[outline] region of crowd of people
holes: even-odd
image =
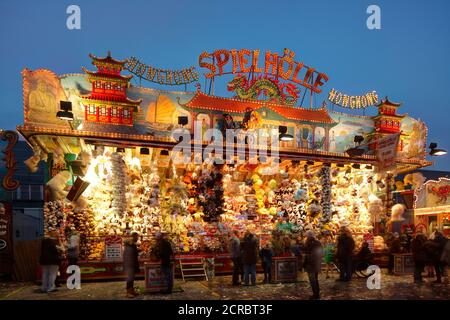
[[[365,269],[372,263],[373,255],[368,242],[364,241],[359,250],[355,253],[355,242],[349,228],[342,226],[334,240],[330,233],[319,238],[311,230],[306,232],[306,237],[302,239],[294,239],[289,248],[291,255],[299,258],[299,270],[307,273],[312,292],[311,299],[320,299],[319,273],[324,269],[326,279],[330,278],[330,271],[335,269],[340,273],[336,281],[343,282],[350,282],[354,271],[361,267]],[[394,273],[394,255],[400,253],[412,253],[415,266],[414,277],[415,282],[422,282],[422,274],[426,266],[433,267],[437,278],[436,282],[440,284],[443,275],[446,271],[446,266],[450,266],[450,241],[441,233],[437,231],[429,239],[419,232],[407,245],[403,245],[399,233],[389,233],[385,236],[389,254],[388,271],[389,275]],[[235,231],[229,241],[229,250],[233,263],[232,286],[242,285],[255,285],[258,250],[264,277],[263,283],[271,283],[272,258],[274,254],[272,245],[267,243],[259,249],[258,239],[254,234],[247,232],[241,239],[239,231]]]
[[[312,292],[311,299],[320,299],[319,274],[324,267],[327,280],[331,270],[336,269],[339,273],[339,277],[336,281],[347,282],[351,281],[353,272],[363,262],[366,266],[370,265],[372,258],[372,253],[367,242],[363,242],[361,248],[355,253],[355,243],[351,231],[343,225],[334,239],[330,234],[319,237],[311,230],[307,231],[304,238],[285,242],[290,244],[289,250],[291,255],[298,258],[299,270],[307,273]],[[417,233],[407,245],[402,244],[398,233],[386,234],[386,240],[389,256],[388,273],[394,273],[394,254],[411,252],[414,263],[414,283],[423,283],[422,275],[427,267],[430,275],[434,271],[437,283],[442,283],[442,277],[446,275],[446,267],[450,265],[450,242],[440,231],[435,231],[430,238],[421,233]],[[272,243],[268,242],[261,246],[259,240],[256,235],[248,231],[241,237],[240,231],[234,231],[229,240],[228,250],[233,264],[232,275],[232,285],[237,286],[242,284],[246,286],[256,286],[256,272],[259,257],[264,276],[263,283],[270,283],[272,279],[272,259],[275,254]],[[40,262],[42,273],[42,292],[51,292],[56,291],[58,271],[62,262],[62,252],[70,265],[77,265],[80,237],[74,230],[66,229],[66,243],[60,243],[57,232],[51,233],[42,240]],[[123,262],[124,271],[127,277],[126,284],[127,297],[131,298],[138,295],[134,287],[135,276],[139,271],[139,255],[140,251],[137,244],[139,239],[138,233],[132,232],[130,238],[124,241]],[[166,293],[172,293],[173,285],[173,271],[174,251],[166,233],[161,233],[158,237],[155,245],[152,250],[154,258],[160,261],[162,275],[167,285]]]

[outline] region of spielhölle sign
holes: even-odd
[[[225,74],[247,73],[251,72],[256,73],[262,73],[293,82],[313,91],[317,93],[322,93],[321,86],[328,81],[328,77],[325,73],[317,72],[314,68],[306,66],[303,62],[294,61],[295,52],[285,48],[282,56],[275,52],[266,51],[262,57],[259,50],[240,49],[240,50],[233,49],[229,50],[224,49],[220,49],[210,53],[206,52],[202,52],[199,57],[199,66],[210,70],[205,75],[206,78],[211,78]]]

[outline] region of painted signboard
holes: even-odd
[[[7,273],[12,272],[13,260],[13,254],[12,231],[12,208],[10,203],[0,202],[0,273]]]

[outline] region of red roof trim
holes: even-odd
[[[125,81],[129,81],[134,76],[132,75],[118,75],[106,73],[100,73],[96,71],[91,71],[83,67],[82,66],[82,70],[90,76],[97,77],[109,78],[113,79],[117,79]]]
[[[125,104],[138,105],[142,102],[142,99],[137,100],[133,100],[128,98],[119,97],[115,97],[109,96],[107,97],[103,95],[89,94],[90,95],[81,96],[82,99],[88,100],[96,102],[113,102]]]
[[[387,98],[389,97],[385,97],[385,99],[382,99],[380,103],[376,106],[388,105],[397,107],[401,106],[402,103],[398,103],[392,102]]]
[[[265,107],[277,113],[286,119],[325,123],[330,124],[336,123],[331,118],[325,108],[311,110],[302,108],[289,107],[269,102],[263,101],[244,100],[235,98],[227,98],[208,95],[198,91],[195,96],[187,103],[184,106],[191,108],[205,109],[205,110],[229,112],[236,113],[245,113],[246,109],[249,108],[256,110]]]

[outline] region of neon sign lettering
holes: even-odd
[[[325,73],[317,72],[314,68],[306,66],[303,62],[299,62],[294,60],[295,53],[288,49],[284,49],[284,53],[281,57],[277,52],[266,51],[262,56],[260,50],[241,49],[239,50],[234,49],[230,50],[220,49],[211,53],[206,51],[201,53],[199,57],[199,66],[210,70],[205,75],[206,79],[226,74],[247,73],[251,72],[256,73],[262,73],[293,82],[309,89],[316,93],[321,93],[322,91],[320,87],[324,85],[329,79]]]

